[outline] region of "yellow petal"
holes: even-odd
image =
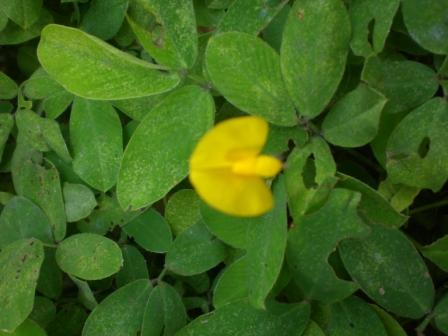
[[[258,155],[261,151],[267,139],[268,129],[268,123],[261,118],[253,116],[247,116],[229,119],[218,124],[212,129],[204,135],[197,145],[190,159],[190,170],[230,167],[235,161],[249,157]]]
[[[249,157],[243,160],[238,161],[233,164],[232,168],[232,172],[239,175],[252,176],[256,176],[268,178],[272,177],[278,174],[282,167],[282,162],[278,159],[272,156],[264,155],[260,155],[255,157]]]
[[[268,211],[273,207],[273,196],[261,177],[236,175],[229,169],[213,169],[211,170],[194,170],[190,172],[190,180],[201,198],[210,206],[229,215],[249,217],[250,216],[257,216],[263,214]]]

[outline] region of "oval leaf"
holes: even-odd
[[[188,175],[188,161],[195,146],[200,137],[212,126],[214,115],[214,102],[210,94],[197,86],[187,86],[177,90],[168,96],[159,104],[149,112],[134,132],[126,148],[121,166],[117,188],[118,200],[123,209],[138,209],[149,205],[162,198],[174,186]]]
[[[269,45],[257,37],[242,33],[230,32],[217,35],[210,39],[206,52],[206,65],[208,73],[213,83],[229,102],[245,112],[262,117],[274,124],[282,126],[291,126],[297,123],[294,108],[282,80],[279,56]]]
[[[70,119],[70,138],[73,150],[73,169],[75,173],[91,186],[103,192],[114,186],[117,180],[120,163],[122,157],[123,149],[122,131],[121,124],[118,114],[112,106],[108,102],[95,101],[91,101],[80,98],[76,98],[72,108]]]
[[[120,249],[117,244],[113,241],[100,235],[88,233],[79,233],[71,236],[60,243],[56,251],[56,260],[60,268],[67,273],[85,280],[96,280],[105,278],[113,274],[118,272],[123,262],[122,254]]]
[[[160,72],[153,65],[133,57],[126,53],[116,49],[99,39],[74,28],[51,24],[43,29],[37,52],[39,60],[44,69],[59,83],[67,90],[78,96],[91,99],[106,100],[135,98],[157,94],[167,91],[175,87],[179,82],[179,75]]]
[[[287,88],[300,114],[307,117],[314,117],[321,113],[332,97],[336,90],[344,72],[349,47],[350,33],[350,20],[342,0],[325,0],[321,1],[311,0],[303,0],[294,2],[284,29],[281,50],[281,68]]]

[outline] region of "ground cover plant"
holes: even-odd
[[[278,336],[387,336],[448,334],[448,105],[448,0],[0,0],[0,335],[63,336],[161,336]]]

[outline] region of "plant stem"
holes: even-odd
[[[448,199],[443,200],[439,201],[433,203],[422,206],[412,209],[409,211],[409,215],[414,215],[414,214],[437,208],[448,205]]]
[[[423,336],[425,335],[424,332],[426,328],[434,316],[434,314],[433,313],[429,313],[425,318],[415,330],[416,330],[416,332],[417,336]]]

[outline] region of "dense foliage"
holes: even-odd
[[[448,0],[0,0],[0,335],[97,336],[171,336],[291,336],[361,336],[448,335],[448,190],[446,184],[448,177]],[[189,159],[200,138],[219,121],[249,114],[264,118],[271,125],[263,153],[283,158],[284,170],[269,182],[275,201],[272,211],[257,217],[228,216],[205,204],[188,181]],[[216,193],[225,192],[226,183],[218,183]]]

